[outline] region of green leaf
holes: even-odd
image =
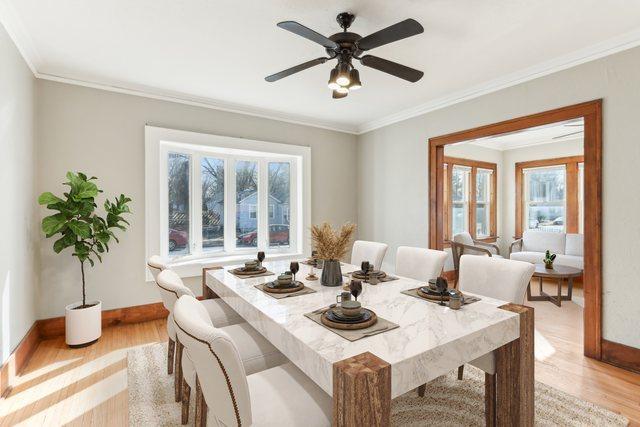
[[[46,205],[53,204],[61,202],[65,202],[63,200],[49,192],[45,192],[40,195],[38,199],[38,203],[41,205]]]
[[[98,189],[96,185],[91,182],[84,181],[80,183],[76,197],[80,199],[92,198],[96,197],[98,193]]]
[[[73,219],[73,220],[69,221],[68,225],[71,230],[77,235],[82,238],[89,238],[91,235],[91,228],[87,223]]]
[[[75,244],[76,240],[76,237],[74,233],[70,232],[68,233],[63,235],[63,237],[54,242],[53,248],[56,253],[59,253],[64,249]]]
[[[66,218],[64,214],[60,213],[46,217],[42,221],[42,229],[44,233],[48,235],[52,235],[58,232],[64,227],[66,222]]]

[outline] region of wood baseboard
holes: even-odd
[[[125,324],[136,323],[159,319],[167,317],[169,313],[164,307],[162,303],[152,303],[141,305],[108,310],[102,311],[102,326],[103,328],[120,324]],[[47,339],[65,335],[65,316],[39,320],[35,322],[38,326],[39,334],[40,339]]]
[[[602,361],[618,367],[640,373],[640,349],[603,339],[602,342]]]
[[[13,380],[21,371],[27,363],[40,341],[39,331],[37,327],[37,322],[34,322],[30,329],[0,369],[0,397],[3,397],[10,392]]]

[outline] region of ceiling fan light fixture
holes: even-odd
[[[349,64],[343,62],[343,63],[338,64],[337,69],[337,78],[336,80],[339,85],[345,87],[349,85],[350,83],[350,70],[351,68]]]
[[[356,90],[361,88],[362,86],[359,76],[359,72],[357,69],[353,68],[350,72],[350,82],[349,87],[348,85],[349,90]]]
[[[330,74],[330,78],[328,82],[328,88],[332,90],[337,90],[340,86],[340,85],[337,81],[338,74],[338,70],[337,67],[331,70]]]
[[[335,90],[333,91],[332,92],[332,98],[335,99],[339,99],[347,97],[348,93],[341,93],[336,90]]]

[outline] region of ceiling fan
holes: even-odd
[[[424,72],[372,55],[361,56],[363,52],[412,36],[423,33],[424,29],[415,19],[407,19],[364,37],[352,32],[347,31],[355,19],[355,15],[346,12],[338,14],[336,19],[343,31],[326,37],[294,21],[279,22],[277,26],[321,45],[325,48],[329,57],[319,57],[271,75],[264,78],[268,82],[274,82],[288,76],[337,58],[337,64],[331,71],[328,86],[332,91],[333,99],[345,98],[351,90],[356,90],[362,87],[358,71],[353,65],[353,59],[358,60],[364,66],[376,69],[411,82],[416,82],[422,78]]]

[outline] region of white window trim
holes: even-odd
[[[171,260],[169,264],[183,277],[199,275],[203,265],[213,263],[221,265],[235,264],[250,258],[259,250],[265,250],[268,259],[278,259],[310,253],[311,197],[311,147],[244,139],[149,126],[145,126],[145,184],[146,258],[158,254],[164,257],[168,255],[161,242],[166,242],[168,237],[168,218],[161,214],[167,207],[166,192],[161,189],[161,183],[166,182],[167,166],[163,159],[168,151],[174,152],[207,151],[211,157],[225,159],[225,216],[228,220],[225,229],[225,250],[186,256]],[[258,248],[232,250],[235,240],[235,213],[236,208],[235,193],[235,162],[231,156],[246,156],[248,160],[258,157],[264,161],[289,161],[291,175],[290,216],[291,244],[287,247],[268,247],[268,236],[260,225],[268,224],[267,167],[259,167],[258,191],[262,196],[258,202]],[[191,167],[191,180],[200,183],[200,163],[192,156]],[[197,224],[191,221],[190,243],[200,246],[202,236],[193,232]],[[200,204],[195,203],[199,212],[192,212],[193,218],[201,219]],[[191,185],[191,193],[199,193],[202,188],[198,185]],[[147,271],[147,280],[152,280],[150,275]]]

